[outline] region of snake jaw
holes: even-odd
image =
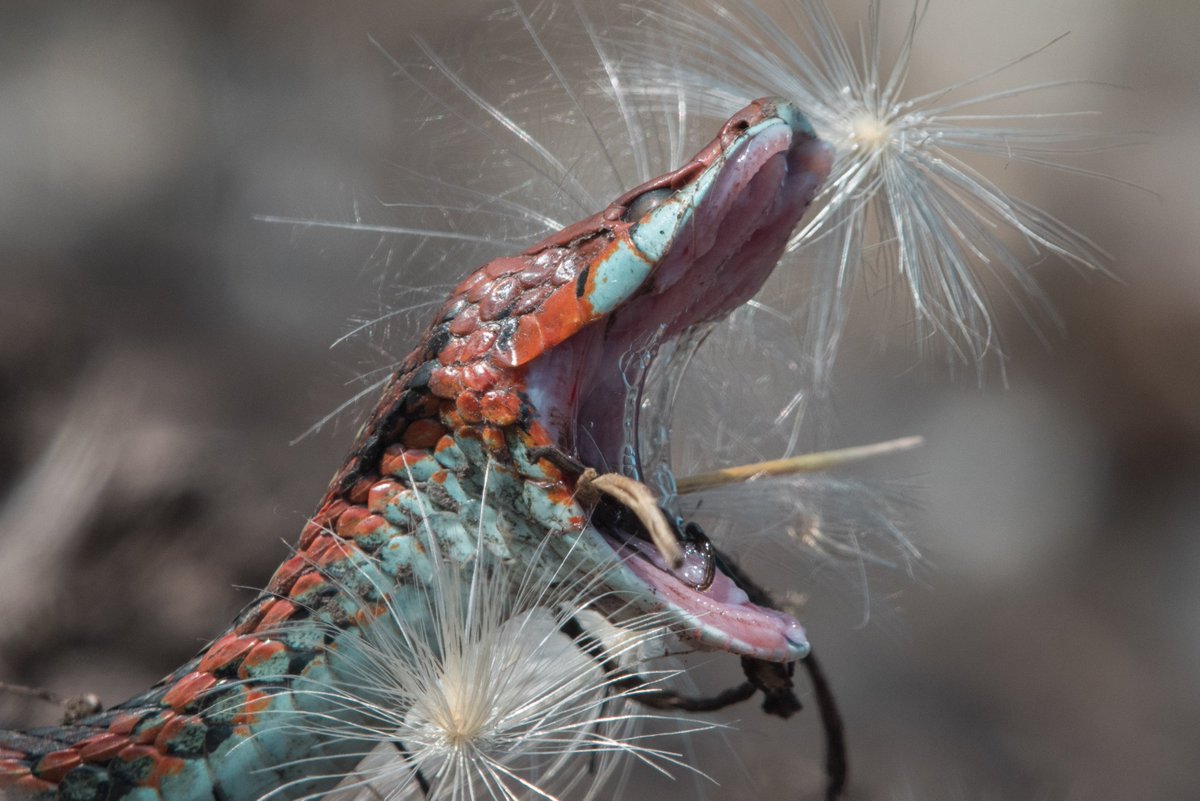
[[[556,448],[570,454],[586,467],[640,478],[636,440],[622,416],[633,391],[627,371],[630,361],[651,361],[659,346],[698,326],[722,318],[751,297],[770,274],[796,224],[831,168],[832,150],[813,136],[802,116],[785,102],[759,101],[730,120],[715,141],[680,171],[653,181],[622,198],[598,217],[615,232],[612,246],[589,264],[576,292],[604,317],[525,362],[525,388],[532,414]],[[610,570],[605,583],[642,612],[663,613],[683,636],[694,638],[703,646],[774,661],[802,659],[810,648],[802,626],[789,615],[753,604],[736,582],[715,567],[712,553],[693,547],[679,554],[649,541],[645,516],[598,514],[602,506],[587,502],[581,511],[590,517],[585,529],[561,538],[559,555],[587,570],[601,569],[617,555],[621,566]],[[557,243],[584,235],[587,220],[558,236]],[[634,218],[627,211],[653,192],[651,207]]]

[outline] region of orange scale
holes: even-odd
[[[466,343],[466,339],[461,337],[454,337],[438,352],[437,357],[440,364],[445,365],[449,365],[459,362]]]
[[[563,484],[556,483],[548,486],[542,485],[546,492],[547,499],[559,506],[568,507],[574,502],[574,493]]]
[[[576,296],[574,286],[564,286],[553,292],[547,297],[537,312],[524,315],[519,319],[517,331],[513,338],[513,342],[508,351],[500,355],[499,361],[509,366],[518,366],[527,362],[576,333],[581,327],[591,320],[591,305]]]
[[[303,603],[305,598],[327,586],[327,580],[319,573],[314,571],[303,576],[296,582],[289,594],[289,597]]]
[[[545,339],[539,319],[530,313],[519,319],[516,331],[512,339],[509,354],[502,357],[506,363],[514,366],[527,363],[542,353],[546,348]]]
[[[268,662],[286,648],[282,642],[275,640],[269,640],[260,643],[246,655],[239,669],[240,678],[250,678],[253,669],[259,667]]]
[[[314,560],[317,567],[322,568],[326,568],[347,558],[351,553],[353,546],[343,542],[337,542],[330,547],[323,551],[319,558]]]
[[[39,778],[55,783],[59,782],[72,770],[82,764],[82,760],[78,751],[70,749],[47,753],[39,759],[34,769]]]
[[[157,787],[162,777],[181,775],[187,767],[187,763],[184,758],[167,755],[162,755],[157,763],[154,778],[155,783]]]
[[[167,757],[161,754],[149,745],[130,745],[124,749],[117,755],[117,759],[129,763],[143,759],[150,759],[153,766],[143,783],[147,786],[157,787],[160,779],[165,775],[178,772],[182,767],[182,760],[176,757]]]
[[[348,506],[347,502],[339,498],[324,506],[306,525],[303,531],[299,545],[302,550],[307,548],[314,538],[327,529],[330,525]]]
[[[330,533],[325,533],[313,540],[310,547],[305,551],[303,555],[310,563],[320,559],[328,550],[336,544],[337,540]]]
[[[474,332],[479,326],[479,309],[475,306],[470,306],[464,310],[449,323],[448,330],[453,334],[460,336],[467,336]]]
[[[163,696],[162,703],[178,712],[184,709],[191,704],[203,693],[216,684],[217,680],[213,675],[197,671],[189,674],[181,679]],[[86,750],[83,754],[85,761],[89,761]]]
[[[386,448],[380,458],[380,472],[386,475],[405,475],[406,450],[402,444],[394,443]],[[372,488],[373,493],[380,483],[376,483]]]
[[[152,745],[156,740],[158,735],[170,718],[164,716],[160,718],[156,722],[137,732],[133,738],[133,742],[138,745]],[[173,718],[175,715],[174,711],[165,713]]]
[[[479,272],[485,276],[485,280],[475,284],[463,295],[470,303],[478,303],[490,294],[493,284],[493,280],[487,276],[484,270]]]
[[[413,422],[406,428],[402,437],[402,442],[409,448],[432,448],[446,432],[444,428],[438,421],[427,418]]]
[[[111,733],[105,733],[90,737],[74,745],[73,748],[78,751],[81,761],[91,763],[106,762],[112,758],[122,749],[130,744],[130,740],[124,736]]]
[[[564,476],[563,472],[555,465],[546,459],[539,459],[536,464],[541,470],[546,480],[558,482],[563,480]]]
[[[475,289],[479,284],[487,282],[490,278],[484,271],[480,270],[473,273],[462,281],[454,290],[454,295],[465,295]]]
[[[530,289],[522,294],[509,312],[514,316],[518,316],[527,314],[532,312],[539,308],[543,302],[554,290],[553,286],[545,285]]]
[[[308,567],[308,562],[303,556],[298,554],[289,558],[278,568],[267,587],[267,592],[278,595],[286,594],[296,579]]]
[[[503,431],[501,429],[491,426],[483,426],[481,434],[481,440],[483,445],[490,451],[497,454],[506,452],[506,444]]]
[[[551,443],[545,433],[544,429],[535,421],[530,424],[531,431],[518,430],[517,435],[518,440],[527,451],[539,447],[544,447]],[[545,458],[537,460],[537,465],[542,471],[546,481],[556,483],[562,482],[564,478],[564,473],[559,467]]]
[[[211,673],[226,667],[249,652],[259,641],[256,637],[231,635],[226,635],[215,642],[204,655],[197,666],[198,671]]]
[[[297,608],[292,602],[281,599],[275,599],[268,606],[258,626],[258,631],[270,631],[287,621],[296,612]],[[325,552],[331,552],[332,548]]]
[[[184,731],[187,727],[202,722],[195,716],[182,716],[176,715],[167,720],[155,739],[154,746],[156,750],[165,753],[170,746]]]
[[[308,547],[312,540],[323,531],[323,526],[312,520],[307,522],[302,530],[299,540],[299,548],[302,550]],[[277,576],[282,570],[282,566],[279,572],[277,570]]]
[[[495,326],[480,327],[466,339],[460,354],[461,360],[465,362],[474,361],[489,351],[497,339],[498,333]]]
[[[257,722],[262,713],[270,708],[272,699],[270,694],[259,690],[248,690],[243,701],[239,706],[237,714],[233,717],[234,725],[252,725]]]
[[[592,318],[591,305],[576,295],[575,286],[564,286],[551,293],[544,302],[537,316],[540,323],[547,346],[553,346],[563,341],[575,333]]]
[[[551,283],[556,286],[561,286],[577,279],[578,273],[576,260],[565,250],[555,251],[561,259],[550,278]]]
[[[481,402],[481,410],[485,421],[497,426],[510,426],[520,418],[521,401],[513,391],[493,391],[485,394]]]
[[[457,366],[446,366],[434,370],[430,376],[428,385],[431,393],[436,396],[445,399],[453,399],[463,389],[462,372]]]
[[[553,441],[550,435],[543,425],[534,418],[525,429],[518,432],[518,436],[525,447],[530,448],[553,445]]]
[[[355,625],[364,628],[389,612],[389,607],[385,604],[370,604],[362,603],[352,616]]]
[[[151,747],[144,745],[131,744],[120,750],[116,758],[124,762],[129,763],[141,758],[150,758],[156,761],[159,756],[157,752]]]
[[[140,746],[148,746],[153,745],[162,739],[162,731],[174,723],[180,716],[172,710],[164,710],[155,716],[147,727],[139,731],[137,735],[133,740]]]
[[[406,402],[405,407],[405,412],[410,418],[431,417],[436,415],[440,407],[441,403],[440,399],[430,394],[422,394],[414,402]]]
[[[350,533],[350,538],[357,539],[369,537],[377,533],[380,528],[386,526],[390,525],[382,515],[371,514],[360,521]]]
[[[53,783],[35,777],[31,774],[27,774],[17,779],[13,784],[16,788],[32,797],[44,793],[50,793],[57,789]],[[0,776],[4,776],[1,768],[0,770]]]
[[[362,476],[356,481],[346,493],[346,498],[350,503],[360,505],[365,503],[370,489],[375,480],[375,477],[369,476]]]
[[[484,266],[484,271],[490,278],[497,278],[521,271],[528,266],[528,258],[518,256],[514,257],[504,257],[498,258]]]
[[[402,460],[399,466],[402,472],[398,477],[405,479],[410,478],[414,470],[419,472],[428,468],[433,459],[433,448],[407,449],[403,450]]]
[[[476,424],[482,421],[481,401],[481,397],[480,393],[467,391],[460,394],[456,400],[456,411],[461,417],[464,423],[472,424]]]
[[[492,389],[500,379],[500,373],[486,361],[480,360],[466,367],[462,373],[462,381],[465,388],[478,392],[486,392]]]
[[[505,278],[496,281],[491,287],[488,295],[481,300],[479,306],[479,318],[483,321],[491,321],[500,317],[513,304],[520,293],[520,288],[516,278]]]
[[[463,309],[468,303],[465,298],[452,295],[440,308],[435,318],[438,321],[444,321],[450,319]]]
[[[266,608],[266,604],[260,602],[247,612],[234,629],[234,633],[244,635],[252,633],[257,627]]]
[[[384,480],[375,484],[370,491],[367,508],[371,513],[382,513],[397,495],[403,492],[405,488],[401,483],[391,480]]]
[[[360,522],[372,513],[364,506],[356,506],[348,509],[338,518],[335,529],[339,537],[346,538],[350,538],[353,530]],[[362,499],[365,501],[369,498],[369,494]]]
[[[116,716],[108,725],[108,731],[116,734],[127,735],[131,734],[145,716],[146,712],[139,712],[135,713],[122,713]],[[0,757],[4,757],[4,752],[0,749]]]
[[[16,779],[30,775],[28,767],[22,762],[15,759],[0,759],[0,779]]]
[[[556,266],[551,260],[536,260],[516,275],[517,279],[523,288],[528,289],[541,286],[550,286],[549,279]]]
[[[339,499],[332,501],[323,508],[314,516],[314,520],[324,525],[328,526],[330,522],[336,519],[350,505],[344,500]]]

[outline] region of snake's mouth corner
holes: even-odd
[[[646,442],[659,437],[649,427],[662,427],[670,409],[647,412],[653,402],[645,384],[655,359],[687,361],[675,343],[698,342],[712,325],[757,293],[782,255],[792,231],[832,168],[833,149],[815,137],[801,113],[784,101],[760,100],[729,120],[716,140],[680,171],[648,183],[618,201],[629,221],[628,238],[650,265],[648,279],[610,312],[527,364],[526,382],[535,416],[560,451],[601,474],[616,473],[656,487],[684,557],[670,566],[632,514],[605,512],[598,503],[584,534],[618,554],[623,566],[608,584],[646,611],[661,612],[702,645],[776,662],[806,657],[809,648],[802,626],[791,616],[752,602],[745,589],[721,567],[719,557],[700,530],[671,511],[669,465],[662,453],[648,456]]]

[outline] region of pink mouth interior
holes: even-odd
[[[746,593],[731,579],[719,570],[715,574],[711,586],[702,592],[692,588],[671,573],[660,555],[652,545],[640,539],[630,538],[623,545],[608,537],[609,542],[619,554],[626,557],[624,564],[655,591],[659,598],[689,612],[702,624],[727,636],[730,650],[755,655],[762,659],[784,661],[794,646],[803,646],[807,641],[806,634],[801,624],[790,615],[751,603]]]
[[[742,145],[731,157],[687,227],[678,234],[669,252],[654,271],[646,289],[601,321],[534,360],[525,379],[534,409],[547,410],[538,418],[563,449],[601,472],[623,472],[637,477],[637,443],[627,443],[622,411],[627,409],[629,362],[634,359],[651,359],[660,345],[698,325],[720,319],[753,296],[773,270],[797,221],[828,174],[833,156],[831,148],[818,140],[794,136],[786,125],[770,128]],[[661,598],[698,618],[702,626],[721,632],[735,651],[781,660],[806,640],[800,624],[789,615],[752,604],[742,589],[719,569],[707,589],[698,590],[689,575],[705,569],[692,558],[672,574],[652,545],[632,536],[621,542],[606,532],[629,568]]]

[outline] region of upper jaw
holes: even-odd
[[[632,362],[652,358],[659,346],[702,324],[721,319],[754,295],[773,270],[795,225],[832,167],[833,149],[815,137],[803,116],[791,105],[779,100],[759,100],[732,117],[713,141],[682,168],[645,184],[617,199],[608,209],[563,231],[529,251],[530,256],[551,247],[572,246],[584,253],[603,232],[607,245],[588,254],[592,259],[575,293],[594,316],[590,325],[579,325],[556,342],[528,361],[525,378],[534,413],[560,448],[600,471],[638,472],[625,456],[638,443],[625,441],[622,430]],[[626,212],[642,195],[669,188],[670,197],[638,219],[626,219]]]

